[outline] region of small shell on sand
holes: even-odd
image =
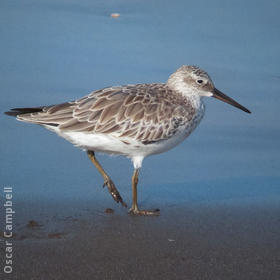
[[[40,225],[37,221],[33,220],[31,220],[25,225],[29,228],[33,228],[32,229],[41,227],[43,225]]]
[[[121,16],[120,15],[119,13],[111,13],[111,17],[113,18],[117,18]]]
[[[107,208],[103,211],[108,214],[113,214],[114,212],[114,210],[110,208]]]
[[[55,232],[53,233],[48,233],[48,238],[51,239],[61,239],[64,234],[63,233]]]

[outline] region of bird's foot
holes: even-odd
[[[105,179],[104,182],[103,187],[107,186],[108,190],[112,196],[114,200],[118,203],[120,203],[123,205],[121,206],[127,207],[127,205],[123,200],[115,185],[111,179],[109,178],[107,179]]]
[[[130,208],[130,209],[128,213],[132,215],[145,216],[159,216],[160,214],[160,209],[144,210],[140,210],[137,208],[133,208],[134,207]]]

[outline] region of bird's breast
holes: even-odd
[[[185,138],[188,137],[199,124],[203,117],[205,112],[205,106],[203,102],[202,101],[194,108],[194,112],[192,117],[191,120],[186,123],[184,129]]]

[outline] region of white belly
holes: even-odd
[[[150,155],[162,153],[171,149],[180,143],[191,134],[193,130],[197,127],[204,114],[204,107],[202,103],[199,111],[198,110],[196,115],[191,122],[187,123],[185,126],[181,126],[173,136],[168,139],[149,144],[144,144],[132,138],[120,138],[115,135],[93,133],[73,132],[69,132],[61,131],[59,128],[51,126],[44,126],[48,129],[55,132],[60,136],[64,138],[73,144],[85,150],[90,150],[105,153],[126,156],[131,159],[134,165],[134,168],[139,168],[142,166],[142,162],[144,158]]]
[[[191,122],[187,123],[185,126],[181,126],[175,134],[170,138],[166,140],[162,140],[154,143],[148,144],[144,144],[132,138],[126,137],[118,138],[117,135],[111,134],[86,133],[80,132],[72,132],[68,131],[66,132],[59,130],[59,128],[51,126],[45,126],[49,129],[53,131],[73,144],[83,149],[112,154],[124,155],[131,158],[139,156],[143,158],[150,155],[164,152],[174,147],[183,141],[187,137],[188,137],[197,126],[202,118],[204,114],[204,107],[203,104],[198,112]]]

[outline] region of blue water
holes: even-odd
[[[14,107],[25,107],[52,104],[69,101],[87,94],[93,90],[112,85],[135,83],[164,82],[181,64],[195,64],[206,70],[210,75],[218,88],[252,111],[251,115],[213,99],[206,99],[207,112],[198,129],[185,142],[169,152],[145,159],[140,180],[140,203],[153,206],[172,205],[197,202],[216,203],[224,201],[248,205],[255,203],[268,207],[280,203],[280,117],[279,113],[280,93],[279,49],[280,1],[161,1],[68,1],[60,0],[46,1],[26,0],[22,1],[1,1],[0,6],[1,61],[0,66],[0,82],[1,92],[0,113]],[[0,143],[0,186],[12,185],[16,199],[30,201],[54,201],[68,199],[87,200],[93,203],[104,200],[108,207],[117,207],[106,191],[101,189],[102,180],[84,153],[50,132],[40,127],[19,122],[2,114],[0,121],[1,132]],[[131,200],[130,179],[132,171],[131,163],[125,158],[100,155],[100,160],[117,185],[128,204]],[[121,14],[116,20],[109,17],[114,11]]]

